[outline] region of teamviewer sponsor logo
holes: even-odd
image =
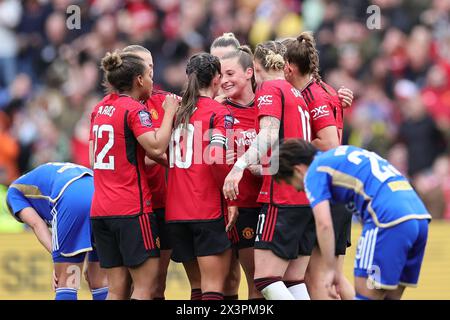
[[[272,105],[273,100],[273,96],[271,95],[263,95],[258,98],[258,108],[259,108],[264,105]]]
[[[215,129],[210,129],[203,132],[202,127],[204,125],[202,121],[196,121],[185,126],[181,125],[172,132],[171,141],[169,144],[169,163],[171,168],[176,167],[186,169],[192,165],[205,164],[209,165],[214,164],[230,164],[228,159],[232,158],[231,163],[245,154],[251,144],[257,151],[259,158],[258,164],[262,165],[262,175],[274,175],[278,170],[278,147],[279,143],[278,139],[272,143],[270,139],[278,133],[278,129],[266,130],[267,137],[262,140],[270,143],[271,148],[267,149],[266,143],[260,143],[256,140],[258,136],[254,130],[244,131],[240,130],[226,129],[225,132]],[[211,145],[220,147],[213,150],[207,146],[205,149],[205,141]],[[229,121],[234,120],[230,118]]]
[[[322,105],[324,106],[317,107],[312,110],[311,111],[312,115],[312,119],[315,120],[322,117],[327,116],[330,114],[328,109],[326,105]]]

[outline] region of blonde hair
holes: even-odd
[[[282,43],[278,41],[268,41],[257,45],[255,49],[254,57],[263,67],[266,71],[271,70],[279,71],[283,69],[285,64],[284,55],[286,51],[286,47]]]

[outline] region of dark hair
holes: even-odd
[[[327,88],[323,85],[321,77],[319,73],[319,56],[318,52],[312,32],[306,31],[300,34],[296,39],[286,39],[285,44],[287,49],[285,55],[285,60],[288,62],[296,65],[302,74],[311,74],[316,82],[320,84],[325,91],[331,94]]]
[[[216,75],[221,73],[221,66],[218,58],[208,53],[204,53],[194,54],[189,60],[186,69],[186,73],[188,77],[187,87],[182,97],[181,105],[176,115],[175,128],[182,123],[186,125],[189,123],[190,117],[196,105],[199,94],[199,90],[210,86],[213,79]]]
[[[118,93],[131,90],[133,86],[133,82],[136,77],[145,73],[145,61],[136,55],[131,53],[116,51],[112,53],[108,52],[101,61],[101,66],[104,71],[104,76],[108,84],[112,86]]]
[[[212,43],[210,49],[220,47],[225,47],[232,46],[237,49],[240,45],[240,44],[238,40],[232,32],[228,32],[230,33],[225,33],[224,32],[222,36],[216,38]]]
[[[312,162],[318,150],[310,143],[305,140],[301,139],[286,139],[281,145],[279,151],[279,167],[278,171],[274,177],[276,181],[285,181],[293,176],[294,168],[295,165],[303,164],[309,166]]]
[[[250,68],[254,70],[253,59],[253,55],[251,50],[249,46],[245,45],[242,46],[239,46],[236,51],[233,51],[226,54],[220,59],[223,59],[221,60],[238,58],[238,63],[240,64],[244,71],[248,68]],[[254,73],[251,79],[253,92],[255,92],[256,88],[256,81]]]
[[[140,45],[130,45],[121,50],[123,51],[121,52],[145,52],[151,54],[150,50]]]
[[[255,49],[254,53],[254,57],[262,66],[266,71],[271,70],[279,71],[283,70],[285,62],[284,61],[284,55],[286,51],[286,47],[282,43],[278,41],[266,41],[266,42],[258,44]]]
[[[296,41],[296,38],[292,37],[287,37],[289,38],[285,38],[281,40],[279,40],[286,48],[287,50],[288,45],[289,45],[294,41]]]

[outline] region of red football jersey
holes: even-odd
[[[94,144],[94,192],[90,215],[95,218],[104,217],[125,217],[152,212],[151,194],[145,178],[144,165],[145,150],[141,147],[136,138],[145,133],[153,130],[150,114],[144,105],[128,96],[112,94],[105,97],[94,109],[91,115],[91,138]]]
[[[227,99],[224,104],[228,107],[231,112],[234,119],[233,133],[234,149],[238,158],[246,152],[253,141],[255,141],[257,134],[257,122],[258,110],[254,101],[250,105],[244,106],[234,103]],[[239,185],[239,190],[240,192],[237,200],[228,202],[228,204],[244,208],[252,208],[260,206],[257,200],[262,184],[262,177],[255,176],[250,171],[245,170]]]
[[[161,165],[157,164],[151,167],[147,166],[145,168],[146,178],[152,194],[153,205],[153,209],[165,208],[166,202],[167,189],[166,174],[166,168]],[[151,116],[154,130],[160,128],[164,114],[164,110],[162,106],[166,96],[168,93],[162,91],[158,91],[154,90],[152,94],[146,102],[146,105]]]
[[[313,141],[316,137],[316,133],[322,129],[329,126],[336,126],[340,142],[342,138],[343,120],[343,112],[337,92],[330,86],[323,82],[321,83],[328,89],[328,93],[322,86],[312,79],[308,83],[301,92],[307,104],[311,116],[312,136]]]
[[[263,82],[261,86],[256,93],[256,102],[259,109],[258,115],[259,119],[264,116],[271,116],[280,120],[280,129],[279,133],[280,143],[283,139],[294,138],[302,138],[311,142],[310,114],[305,102],[300,91],[294,88],[290,83],[285,80],[273,80]],[[264,175],[263,184],[258,199],[259,202],[281,205],[310,205],[304,192],[299,192],[293,187],[284,182],[280,183],[275,182],[270,175]]]
[[[166,208],[166,221],[194,221],[215,220],[223,216],[224,201],[222,197],[222,189],[223,185],[214,178],[213,170],[218,168],[205,162],[205,155],[210,144],[219,145],[225,148],[227,143],[226,138],[228,129],[233,129],[233,118],[229,110],[223,105],[208,97],[199,97],[196,107],[192,115],[187,129],[176,128],[173,132],[171,142],[169,146],[169,154],[170,166],[168,180],[168,190]]]

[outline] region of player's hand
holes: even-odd
[[[179,106],[179,104],[178,99],[174,96],[176,95],[167,95],[162,105],[163,108],[166,113],[169,112],[175,114]]]
[[[254,165],[251,165],[246,168],[254,175],[257,176],[262,176],[262,165],[258,164]]]
[[[56,289],[58,286],[58,278],[57,278],[55,270],[53,270],[52,277],[52,287],[53,291],[56,291]]]
[[[238,195],[239,195],[239,190],[238,186],[240,181],[242,178],[243,174],[243,170],[234,166],[225,179],[223,188],[223,192],[225,199],[230,200],[236,200]]]
[[[337,290],[338,290],[338,284],[336,271],[333,268],[325,272],[324,280],[324,284],[326,289],[328,293],[328,297],[331,299],[335,300],[339,300],[340,296]]]
[[[228,209],[228,221],[229,221],[226,227],[226,232],[230,231],[234,226],[236,222],[239,215],[238,207],[236,206],[229,206]]]
[[[338,91],[338,96],[341,103],[342,108],[345,108],[343,109],[350,107],[353,101],[353,92],[349,89],[345,87],[341,87]]]
[[[225,102],[226,98],[227,98],[225,94],[221,94],[223,95],[219,95],[214,98],[214,100],[215,100],[220,103],[221,103],[221,104]]]

